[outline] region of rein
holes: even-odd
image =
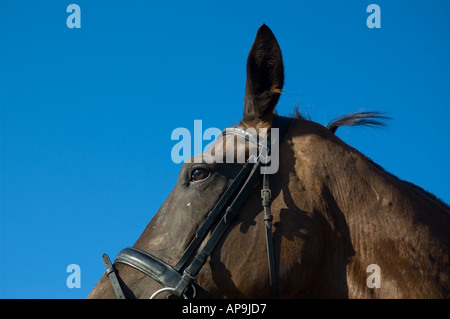
[[[259,181],[261,174],[263,179],[263,185],[261,191],[261,196],[264,215],[269,274],[270,291],[272,299],[277,297],[276,271],[272,239],[271,192],[269,182],[269,174],[265,174],[261,168],[267,164],[266,158],[271,152],[271,131],[267,136],[268,143],[260,143],[258,135],[241,127],[230,127],[222,132],[222,136],[229,135],[235,135],[243,137],[248,141],[258,145],[258,156],[251,155],[231,184],[226,190],[214,207],[207,215],[205,220],[197,230],[195,236],[176,264],[172,266],[157,258],[141,250],[131,247],[127,247],[120,251],[116,257],[115,262],[125,264],[138,270],[155,280],[164,287],[153,294],[150,298],[151,299],[164,292],[169,292],[174,296],[188,299],[195,298],[196,292],[194,281],[216,245],[237,215],[241,207]],[[126,299],[121,287],[117,273],[107,254],[103,254],[102,260],[106,268],[106,273],[109,278],[115,293],[118,299]],[[279,129],[279,143],[291,119],[286,117],[277,116],[271,127]],[[197,253],[198,249],[210,231],[211,235],[201,250]],[[231,203],[226,207],[230,200],[235,196]],[[214,223],[218,225],[212,230]]]

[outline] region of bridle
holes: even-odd
[[[243,137],[247,141],[255,144],[258,148],[257,156],[251,155],[233,181],[223,194],[196,232],[195,236],[176,264],[172,266],[157,258],[143,251],[133,247],[128,247],[120,251],[116,257],[115,262],[125,264],[134,268],[155,280],[164,287],[153,294],[151,299],[164,292],[170,292],[171,295],[188,299],[195,298],[196,292],[194,281],[216,245],[237,215],[241,207],[256,185],[262,174],[263,182],[261,193],[262,204],[264,211],[264,216],[269,272],[269,278],[271,297],[277,298],[276,272],[272,238],[271,191],[269,185],[269,175],[260,168],[268,164],[266,160],[271,151],[272,138],[270,130],[265,140],[250,130],[237,126],[230,127],[223,131],[221,135],[235,135]],[[103,254],[102,260],[106,268],[106,273],[110,280],[115,293],[118,299],[125,299],[116,271],[107,254]],[[279,143],[291,119],[287,117],[277,116],[273,123],[272,129],[279,129],[279,140],[274,142]],[[199,252],[197,252],[209,231],[211,235]]]
[[[269,272],[270,289],[272,298],[277,298],[276,271],[273,249],[272,234],[271,193],[269,185],[269,175],[261,171],[262,162],[267,163],[264,158],[270,154],[272,141],[270,131],[265,140],[271,142],[261,143],[261,137],[249,130],[239,127],[231,127],[223,131],[222,135],[235,135],[243,137],[248,141],[258,145],[258,156],[250,156],[245,164],[198,229],[193,239],[176,264],[172,266],[157,258],[137,248],[128,247],[120,251],[116,257],[115,262],[125,264],[138,270],[155,280],[164,287],[153,294],[150,298],[154,298],[161,293],[168,292],[175,296],[188,299],[195,298],[196,292],[194,282],[198,274],[222,236],[236,217],[242,205],[258,182],[261,174],[263,179],[263,186],[261,190],[262,205],[264,209],[264,216]],[[113,288],[118,299],[125,299],[116,271],[107,254],[103,254],[102,259],[106,268],[106,273],[110,280]],[[291,118],[277,116],[272,125],[272,129],[279,129],[279,142]],[[196,253],[206,236],[211,231],[210,237],[200,251]],[[217,224],[213,231],[213,224]]]

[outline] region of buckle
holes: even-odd
[[[197,278],[198,274],[194,276],[189,273],[188,273],[187,269],[188,268],[184,269],[183,274],[189,278],[193,281]]]
[[[269,207],[271,204],[271,190],[269,189],[261,189],[261,193],[262,205],[265,207]]]
[[[271,199],[271,190],[269,189],[261,189],[261,198],[264,199],[265,199],[266,194],[267,194],[269,198],[267,199]]]

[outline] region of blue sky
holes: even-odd
[[[224,128],[238,123],[242,115],[246,58],[258,27],[265,22],[276,35],[283,53],[286,75],[284,92],[278,105],[279,114],[288,115],[296,104],[315,121],[324,124],[344,113],[373,110],[387,112],[392,118],[387,129],[340,128],[338,136],[398,177],[413,182],[450,203],[448,157],[450,86],[450,3],[446,1],[380,0],[310,1],[31,1],[1,0],[0,6],[0,298],[85,298],[104,271],[100,256],[106,251],[113,258],[120,249],[134,243],[175,184],[181,165],[171,162],[171,132],[178,127],[193,129],[194,120],[202,120],[203,128]],[[68,29],[66,7],[73,2],[81,7],[81,29]],[[373,2],[381,7],[381,29],[368,29],[366,8]],[[75,263],[81,268],[81,288],[68,288],[66,267]]]

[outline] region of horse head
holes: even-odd
[[[107,263],[108,270],[91,292],[89,298],[117,298],[113,285],[122,297],[146,298],[171,295],[204,298],[266,298],[275,295],[282,298],[319,297],[345,298],[352,297],[448,297],[450,284],[449,237],[450,215],[448,206],[416,186],[399,180],[338,138],[334,133],[339,125],[380,124],[378,113],[359,113],[340,118],[326,127],[299,117],[287,120],[277,115],[275,108],[283,88],[284,70],[280,47],[270,29],[263,24],[258,31],[248,56],[243,118],[238,126],[225,130],[205,153],[197,154],[182,166],[176,185],[132,248],[128,248],[118,254],[114,266]],[[381,285],[370,286],[368,268],[376,264]],[[264,172],[273,163],[274,170]]]

